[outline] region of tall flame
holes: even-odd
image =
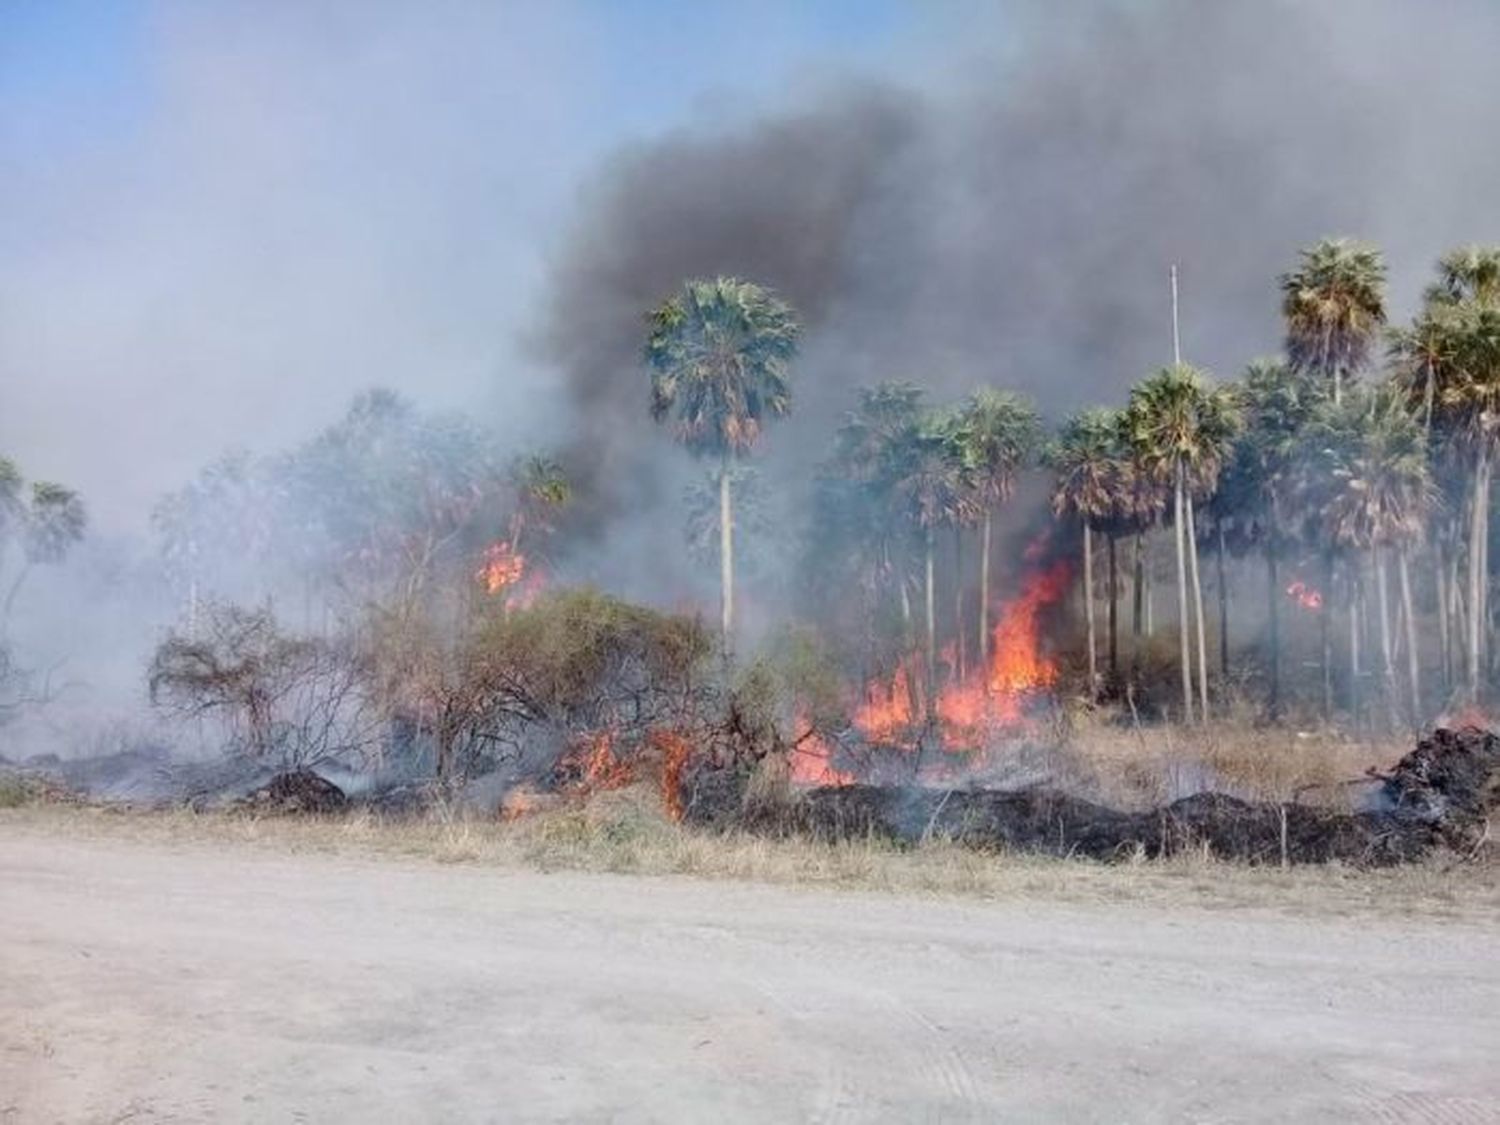
[[[793,784],[813,786],[841,786],[851,784],[856,780],[851,773],[836,768],[833,763],[833,749],[825,739],[814,730],[804,718],[799,717],[794,726],[805,731],[794,744],[789,755],[790,779]]]
[[[1057,664],[1044,650],[1041,633],[1043,612],[1065,597],[1072,579],[1072,566],[1064,559],[1031,573],[1018,596],[1000,605],[991,635],[990,661],[982,676],[971,677],[968,682],[951,682],[938,693],[935,709],[943,728],[944,742],[953,747],[962,746],[973,732],[985,726],[1014,726],[1023,720],[1027,699],[1056,685]],[[919,686],[922,682],[919,660],[909,659],[899,666],[890,682],[868,684],[854,715],[854,726],[871,742],[900,746],[923,717]]]

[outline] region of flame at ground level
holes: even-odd
[[[1300,607],[1307,610],[1314,611],[1321,609],[1323,604],[1323,597],[1320,591],[1300,581],[1293,581],[1286,587],[1286,594]]]
[[[966,734],[987,726],[1015,726],[1023,721],[1026,702],[1038,693],[1050,690],[1057,681],[1057,665],[1045,649],[1042,636],[1043,614],[1066,595],[1072,579],[1072,566],[1065,560],[1059,560],[1027,577],[1018,596],[999,605],[991,634],[990,663],[981,676],[964,683],[949,684],[938,692],[934,708],[945,731],[945,742],[952,745],[962,742]],[[854,715],[854,726],[870,742],[897,743],[923,721],[925,708],[919,659],[910,658],[899,667],[890,681],[868,684]]]
[[[856,779],[853,774],[836,768],[833,764],[833,747],[813,729],[806,719],[799,715],[794,724],[796,729],[803,731],[792,747],[788,756],[790,781],[795,785],[818,786],[839,786],[853,784]]]

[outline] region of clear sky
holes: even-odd
[[[894,73],[935,30],[937,7],[887,0],[757,3],[585,0],[516,3],[306,2],[149,3],[126,0],[0,0],[0,372],[0,448],[30,472],[81,486],[104,525],[137,526],[153,498],[231,444],[274,449],[327,423],[355,390],[388,383],[436,404],[505,413],[517,390],[541,378],[518,345],[539,298],[538,282],[597,163],[618,147],[696,122],[748,116],[803,85],[850,73]]]

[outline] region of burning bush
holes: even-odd
[[[715,690],[709,664],[716,647],[712,636],[696,618],[657,612],[588,589],[549,591],[525,606],[487,601],[476,605],[457,631],[424,620],[372,629],[372,660],[379,696],[417,743],[431,746],[437,774],[457,784],[496,758],[515,761],[534,778],[565,786],[627,771],[653,730],[696,730],[702,724]]]

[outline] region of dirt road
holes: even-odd
[[[813,1121],[1500,1120],[1500,941],[1478,924],[1293,918],[1258,912],[1013,903],[986,904],[627,877],[519,874],[473,867],[116,839],[61,840],[32,827],[0,824],[0,1121]]]

